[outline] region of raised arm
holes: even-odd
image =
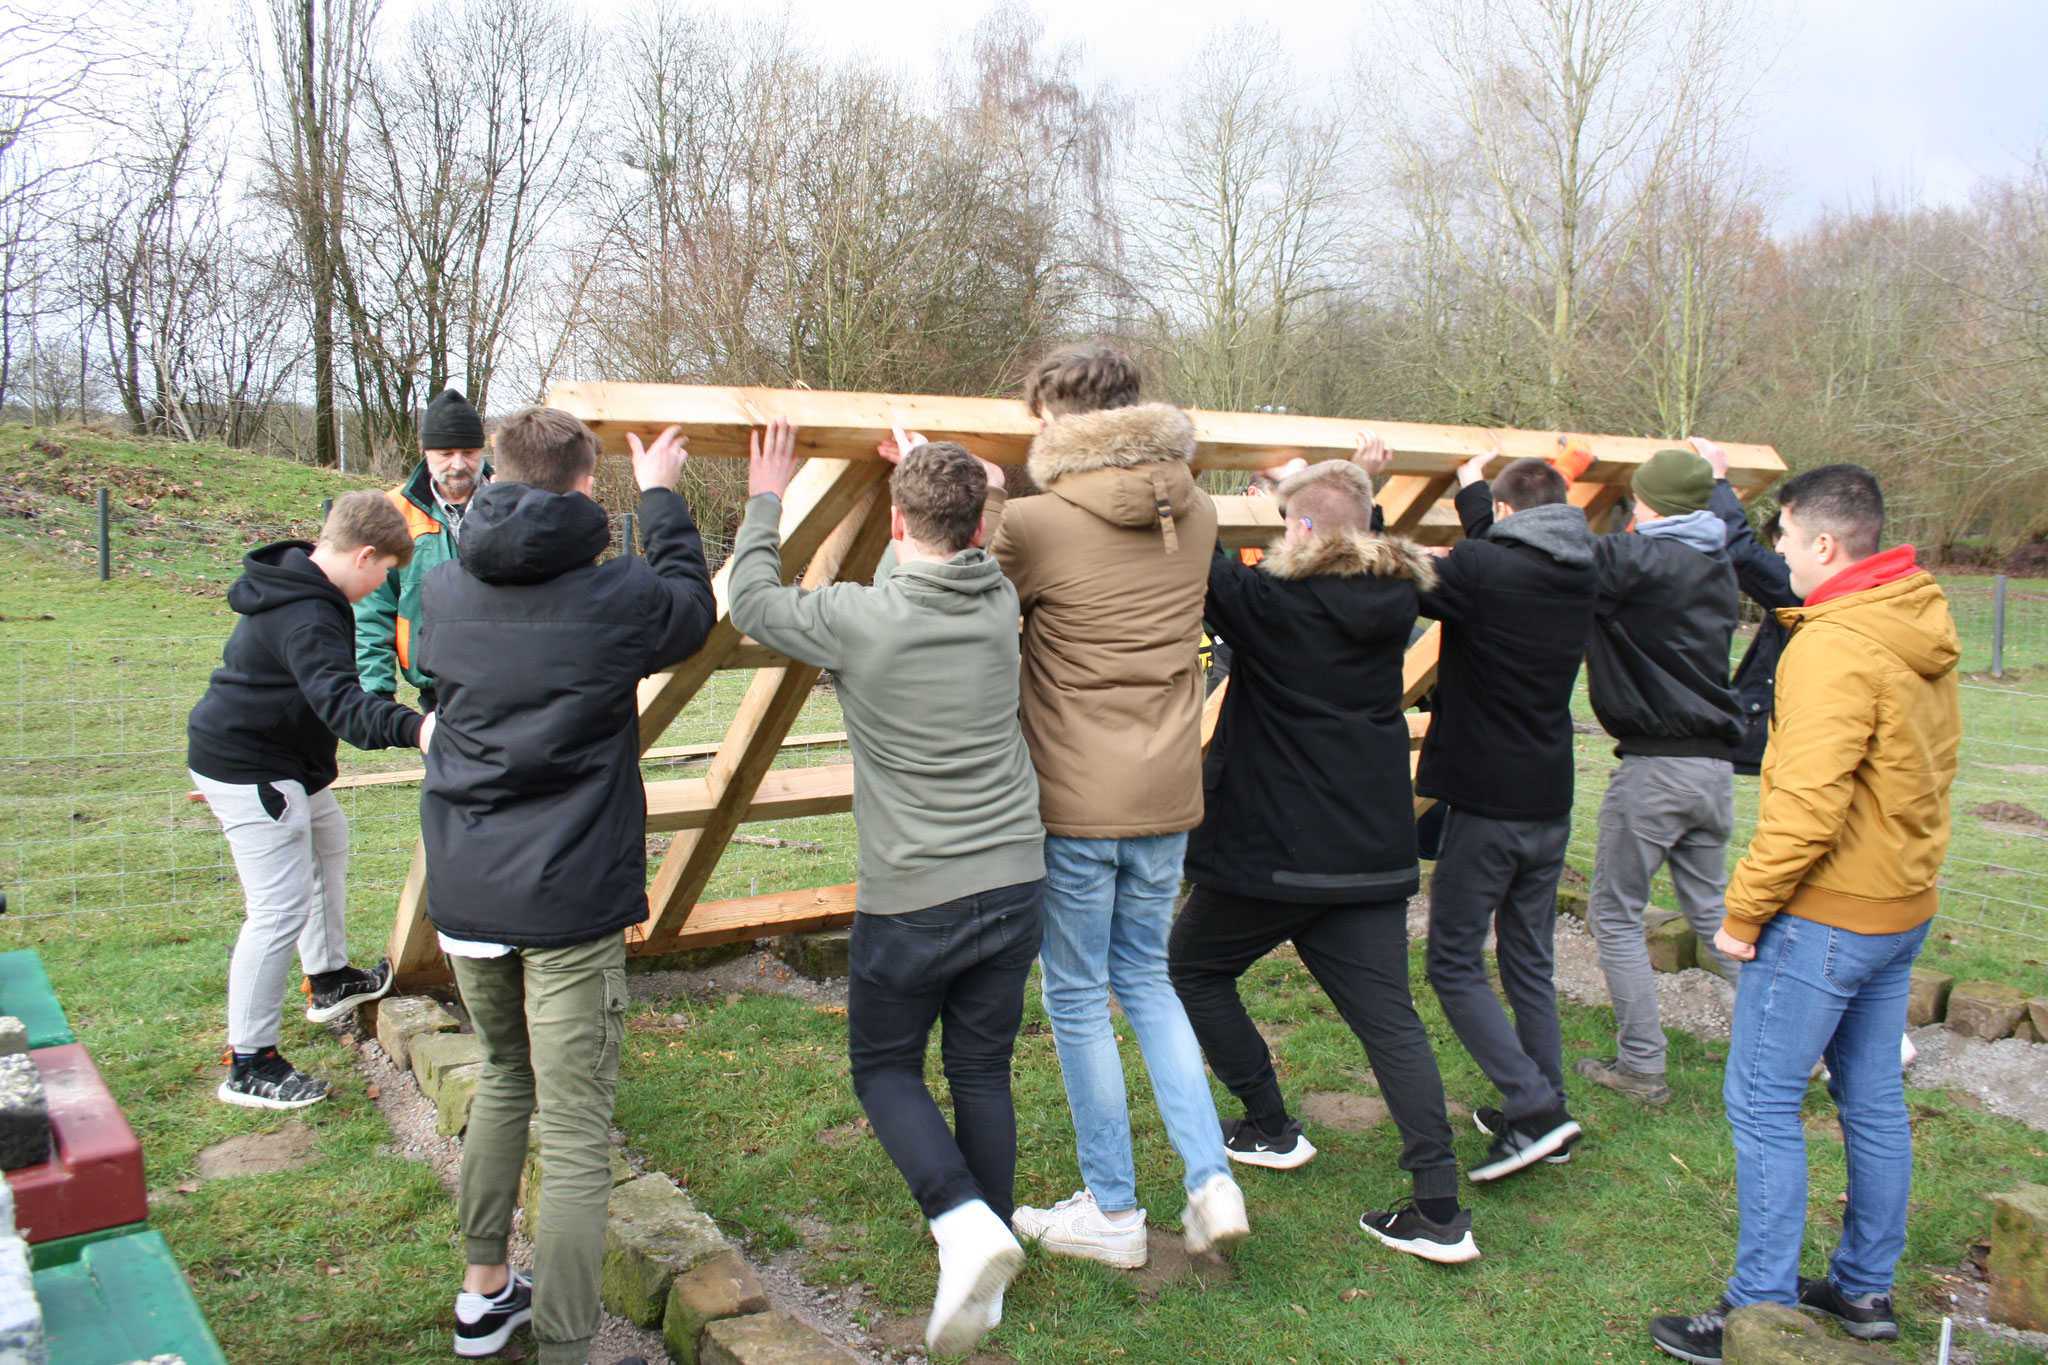
[[[841,667],[843,653],[835,620],[838,599],[864,590],[857,585],[834,585],[816,593],[785,585],[780,557],[779,526],[783,496],[796,470],[795,428],[782,419],[772,419],[766,432],[753,435],[749,467],[749,499],[727,572],[728,605],[735,628],[769,648],[824,669]]]
[[[641,490],[639,514],[644,533],[646,562],[657,578],[648,606],[647,669],[650,673],[695,653],[702,645],[716,619],[716,607],[699,531],[686,501],[673,488],[686,457],[687,439],[673,426],[662,433],[651,447],[643,447],[637,437],[629,434],[636,480]]]

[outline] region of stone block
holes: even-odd
[[[0,1237],[0,1365],[44,1365],[48,1358],[43,1317],[34,1289],[28,1246],[20,1237]]]
[[[2048,1186],[2024,1183],[2011,1192],[1992,1195],[1994,1208],[1990,1254],[1987,1265],[1990,1287],[1990,1318],[2026,1331],[2048,1332]]]
[[[2020,1019],[2028,1013],[2028,997],[2024,992],[2012,987],[1988,981],[1971,981],[1955,985],[1949,996],[1946,1019],[1949,1028],[1959,1033],[1989,1040],[2010,1037]]]
[[[541,1193],[543,1177],[538,1121],[529,1126],[529,1149],[520,1184],[519,1201],[522,1208],[520,1228],[530,1240],[537,1236]],[[612,1146],[608,1151],[611,1181],[614,1187],[635,1179],[635,1175],[622,1150]]]
[[[714,1321],[703,1330],[697,1358],[698,1365],[855,1365],[855,1358],[808,1326],[781,1313],[769,1312]]]
[[[380,1045],[395,1066],[402,1070],[410,1069],[410,1042],[422,1035],[455,1031],[460,1022],[436,1000],[422,996],[387,997],[376,1003],[375,1035]]]
[[[2042,1037],[2036,1028],[2031,1018],[2023,1017],[2015,1027],[2013,1037],[2028,1043],[2037,1043],[2042,1041]]]
[[[422,1092],[430,1098],[438,1097],[441,1080],[450,1071],[460,1066],[481,1063],[483,1056],[480,1039],[473,1033],[434,1033],[416,1036],[409,1046],[412,1069]]]
[[[1587,895],[1580,891],[1560,889],[1557,894],[1556,902],[1558,913],[1570,916],[1584,922],[1587,916]]]
[[[712,1219],[698,1211],[666,1175],[650,1174],[615,1187],[610,1199],[601,1282],[602,1301],[607,1309],[643,1328],[659,1325],[674,1278],[730,1250]]]
[[[771,951],[794,970],[809,979],[821,981],[847,977],[850,970],[850,928],[836,928],[801,934],[777,936],[769,940]]]
[[[2032,997],[2028,1002],[2029,1018],[2037,1037],[2037,1041],[2048,1042],[2048,997]]]
[[[1949,999],[1954,983],[1954,976],[1927,968],[1914,967],[1911,972],[1907,1021],[1909,1027],[1919,1027],[1942,1021],[1946,1015]]]
[[[755,941],[737,941],[728,943],[645,956],[628,957],[627,966],[629,974],[675,970],[692,971],[707,969],[746,955],[755,949]]]
[[[478,1062],[451,1067],[441,1075],[435,1097],[437,1108],[437,1129],[443,1136],[455,1136],[465,1132],[468,1117],[483,1070],[482,1064]]]
[[[30,1050],[29,1030],[25,1022],[15,1016],[0,1016],[0,1055],[25,1054]]]
[[[1884,1365],[1892,1357],[1854,1343],[1829,1337],[1816,1321],[1793,1309],[1777,1304],[1756,1304],[1738,1308],[1728,1316],[1723,1336],[1723,1359],[1726,1365]]]
[[[735,1253],[730,1251],[677,1276],[672,1283],[662,1319],[663,1336],[671,1361],[678,1365],[696,1365],[701,1332],[709,1323],[730,1318],[768,1312],[769,1303],[755,1270]]]
[[[1649,910],[1645,912],[1645,935],[1652,968],[1658,972],[1675,973],[1697,966],[1697,939],[1690,925],[1682,916],[1666,911]]]
[[[51,1131],[47,1098],[41,1077],[33,1060],[26,1052],[0,1056],[0,1167],[9,1170],[42,1164],[50,1159]]]

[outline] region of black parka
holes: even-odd
[[[1616,742],[1617,755],[1693,756],[1732,760],[1746,733],[1729,678],[1729,658],[1739,607],[1735,570],[1725,548],[1707,552],[1674,538],[1625,532],[1600,537],[1595,544],[1600,583],[1588,653],[1588,693],[1597,718]]]
[[[438,727],[428,755],[421,804],[429,916],[438,929],[455,938],[529,948],[563,947],[597,939],[645,918],[645,796],[638,764],[637,686],[642,678],[697,651],[714,620],[715,608],[698,530],[682,497],[666,489],[642,493],[639,509],[647,556],[593,562],[610,540],[606,513],[591,498],[499,481],[475,494],[455,560],[437,567],[425,580],[421,665],[439,681]]]
[[[1727,526],[1727,549],[1742,591],[1766,611],[1754,637],[1731,681],[1743,718],[1746,734],[1733,759],[1737,772],[1757,775],[1766,746],[1774,705],[1775,673],[1790,633],[1776,615],[1777,609],[1802,605],[1803,599],[1791,590],[1788,567],[1782,556],[1759,542],[1749,523],[1745,508],[1726,480],[1716,482],[1710,506]]]
[[[1277,543],[1254,569],[1219,551],[1212,562],[1205,613],[1213,633],[1228,640],[1234,653],[1229,688],[1204,766],[1205,819],[1190,837],[1185,868],[1187,878],[1205,887],[1268,900],[1334,904],[1404,900],[1419,888],[1408,735],[1402,700],[1405,651],[1417,613],[1417,589],[1435,578],[1431,561],[1407,541],[1348,531],[1326,531],[1303,543]]]

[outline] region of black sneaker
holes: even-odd
[[[1811,1279],[1801,1276],[1798,1280],[1798,1299],[1800,1308],[1835,1318],[1850,1336],[1867,1341],[1895,1341],[1899,1334],[1891,1296],[1873,1294],[1854,1296],[1845,1295],[1829,1277]]]
[[[1495,1136],[1505,1131],[1506,1123],[1503,1111],[1495,1107],[1481,1107],[1473,1113],[1475,1127],[1484,1135]],[[1568,1146],[1543,1157],[1545,1164],[1568,1164],[1572,1158],[1572,1149]]]
[[[305,1014],[308,1021],[326,1023],[343,1015],[359,1005],[382,998],[393,988],[393,971],[389,959],[385,958],[370,972],[349,965],[321,975],[318,981],[309,976],[303,985],[309,1001]]]
[[[1361,1216],[1360,1227],[1389,1247],[1430,1261],[1447,1264],[1463,1263],[1479,1259],[1481,1254],[1472,1236],[1470,1211],[1461,1209],[1450,1223],[1439,1224],[1422,1215],[1411,1198],[1389,1212],[1368,1211]]]
[[[244,1107],[275,1109],[301,1109],[324,1099],[329,1092],[329,1081],[309,1076],[293,1067],[274,1046],[261,1050],[246,1060],[229,1055],[230,1073],[217,1089],[217,1098],[223,1102]]]
[[[1306,1138],[1300,1120],[1290,1118],[1277,1137],[1271,1136],[1248,1119],[1231,1119],[1222,1121],[1226,1150],[1231,1160],[1244,1164],[1275,1169],[1293,1169],[1306,1164],[1318,1151]]]
[[[1499,1179],[1524,1169],[1560,1151],[1566,1151],[1582,1134],[1582,1128],[1560,1107],[1548,1114],[1513,1124],[1502,1124],[1506,1131],[1497,1131],[1486,1162],[1468,1172],[1468,1179],[1476,1184]]]
[[[1725,1297],[1713,1309],[1695,1316],[1661,1316],[1650,1321],[1649,1332],[1653,1343],[1659,1351],[1694,1365],[1721,1365],[1723,1329],[1730,1307]]]
[[[516,1270],[510,1270],[507,1284],[497,1296],[490,1296],[464,1291],[458,1293],[455,1306],[456,1328],[454,1338],[454,1354],[463,1358],[476,1358],[494,1355],[501,1351],[517,1328],[529,1322],[533,1315],[531,1282]]]

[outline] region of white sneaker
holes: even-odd
[[[1140,1210],[1127,1223],[1113,1223],[1097,1206],[1091,1194],[1084,1189],[1046,1209],[1018,1206],[1010,1221],[1017,1235],[1056,1253],[1093,1260],[1121,1269],[1135,1269],[1144,1266],[1149,1258],[1145,1211]]]
[[[1902,1069],[1910,1068],[1917,1059],[1918,1049],[1909,1035],[1902,1035],[1901,1062]]]
[[[1186,1250],[1191,1254],[1220,1249],[1250,1235],[1245,1203],[1241,1189],[1227,1174],[1218,1173],[1189,1195],[1189,1202],[1181,1214]]]
[[[1000,1295],[1024,1263],[1024,1252],[1010,1230],[985,1202],[976,1199],[932,1220],[930,1226],[939,1250],[940,1271],[937,1291],[925,1338],[933,1355],[959,1355],[967,1353],[1000,1316]],[[990,1312],[992,1298],[996,1304],[993,1319]]]

